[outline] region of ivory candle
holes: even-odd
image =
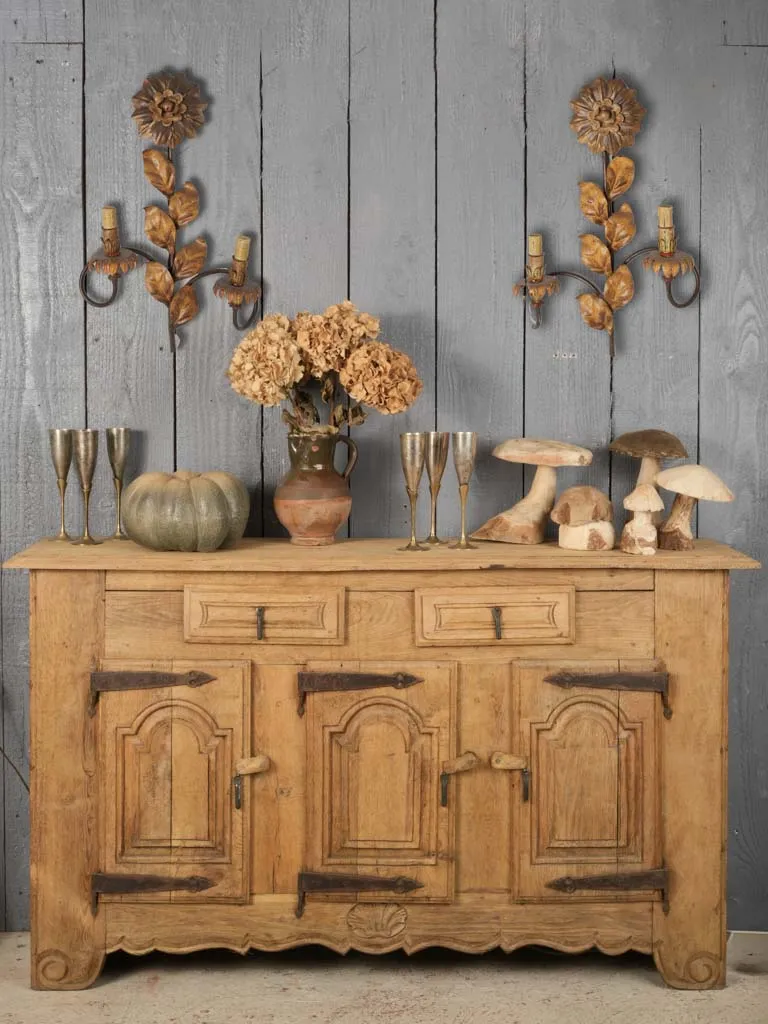
[[[535,233],[533,234],[529,234],[528,239],[528,252],[529,256],[539,256],[543,255],[543,239],[541,234]]]
[[[102,229],[112,229],[117,228],[117,209],[113,206],[103,206],[101,212],[101,223]]]
[[[658,207],[658,224],[659,228],[670,228],[674,227],[673,212],[673,208],[671,204],[663,204]]]
[[[237,236],[234,249],[234,258],[239,261],[247,263],[249,256],[251,241],[247,235],[242,234]]]

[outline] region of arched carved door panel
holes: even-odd
[[[329,672],[414,673],[421,681],[405,689],[382,688],[311,693],[307,699],[307,871],[387,876],[406,875],[422,884],[405,899],[446,901],[453,893],[453,822],[456,798],[441,807],[440,776],[443,765],[454,756],[455,688],[454,666],[429,663],[406,665],[345,663],[308,666],[311,670]],[[356,899],[354,892],[334,899]],[[366,893],[366,900],[380,898]]]
[[[547,883],[564,876],[599,875],[655,868],[660,862],[658,736],[661,707],[657,693],[572,686],[564,690],[545,681],[555,673],[605,674],[643,669],[640,661],[591,663],[519,662],[514,667],[512,680],[519,751],[528,763],[530,773],[529,800],[515,802],[518,820],[516,849],[517,873],[516,895],[523,899],[616,899],[611,893],[589,891],[564,893],[547,887]]]
[[[154,875],[172,878],[203,878],[208,887],[197,891],[166,891],[105,898],[159,902],[242,901],[248,892],[246,849],[248,802],[236,810],[231,791],[235,761],[246,755],[249,743],[250,672],[248,662],[172,662],[156,663],[104,662],[101,667],[104,672],[204,672],[215,678],[201,686],[176,685],[147,689],[125,689],[100,694],[97,710],[102,749],[103,871],[110,875]]]

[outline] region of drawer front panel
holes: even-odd
[[[299,644],[342,645],[345,639],[345,589],[328,587],[317,591],[264,589],[215,589],[188,585],[184,590],[184,640],[196,643]]]
[[[571,586],[551,587],[457,588],[434,590],[419,590],[415,591],[416,643],[423,646],[573,644],[575,636],[575,588]]]

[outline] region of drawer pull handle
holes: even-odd
[[[448,790],[450,777],[455,774],[471,770],[480,764],[480,758],[472,751],[466,751],[453,761],[444,763],[440,778],[440,801],[441,807],[448,807]]]
[[[258,606],[256,610],[256,614],[257,640],[262,641],[264,638],[264,624],[265,610],[264,606]]]
[[[491,608],[495,632],[495,639],[500,640],[502,639],[502,609],[498,605]]]
[[[233,780],[233,791],[235,808],[239,810],[242,808],[242,788],[243,778],[248,775],[259,774],[268,771],[271,766],[271,759],[265,755],[256,755],[258,756],[238,760],[235,765],[236,771]]]
[[[493,769],[509,771],[519,771],[521,775],[521,794],[523,802],[528,802],[530,797],[530,771],[527,760],[525,757],[500,752],[496,752],[491,755],[490,764]]]

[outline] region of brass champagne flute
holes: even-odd
[[[435,545],[445,543],[438,538],[436,528],[436,519],[437,501],[448,456],[450,436],[448,432],[429,431],[425,433],[426,451],[426,466],[430,489],[431,503],[430,533],[426,540],[426,544]]]
[[[82,537],[73,541],[74,544],[89,545],[102,543],[91,536],[89,528],[89,510],[92,481],[96,465],[98,450],[98,431],[94,429],[78,429],[73,432],[74,438],[74,453],[76,466],[80,482],[84,506],[84,531]]]
[[[450,546],[455,549],[467,549],[477,547],[467,539],[466,526],[466,506],[470,480],[473,472],[476,455],[477,439],[477,432],[464,431],[453,433],[452,438],[454,463],[459,484],[459,489],[461,508],[461,529],[460,536],[455,544]]]
[[[131,429],[126,427],[109,427],[106,431],[108,456],[113,475],[113,479],[116,495],[116,529],[111,539],[127,540],[129,539],[122,526],[121,511],[122,494],[125,471],[131,440]]]
[[[406,482],[406,488],[410,502],[411,520],[411,536],[408,544],[399,550],[422,551],[429,550],[418,543],[416,535],[416,510],[419,487],[424,467],[426,441],[424,433],[412,432],[400,434],[400,449],[402,466]]]
[[[67,486],[67,480],[71,464],[73,447],[72,431],[68,429],[55,428],[49,430],[49,437],[52,460],[56,471],[59,494],[60,516],[60,529],[54,540],[65,541],[71,540],[65,528],[65,494]]]

